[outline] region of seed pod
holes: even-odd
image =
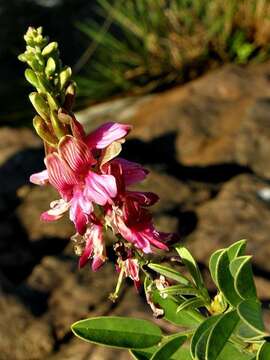
[[[48,104],[42,96],[42,95],[36,92],[32,92],[31,94],[30,92],[29,98],[32,104],[37,112],[43,119],[48,120],[50,117],[50,112]]]
[[[38,135],[51,146],[56,147],[58,142],[58,140],[51,132],[45,121],[39,116],[35,116],[33,120],[33,125]]]

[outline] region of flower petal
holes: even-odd
[[[158,195],[154,194],[156,193],[149,192],[131,191],[127,191],[126,194],[127,197],[132,199],[132,200],[137,202],[142,206],[151,206],[155,204],[159,199]]]
[[[68,135],[62,138],[59,144],[59,152],[62,158],[66,161],[69,166],[75,173],[80,174],[88,170],[90,166],[96,163],[96,161],[93,157],[88,147],[83,141],[79,140],[72,136]]]
[[[41,220],[48,222],[53,221],[55,221],[61,218],[68,209],[69,209],[70,205],[69,203],[62,199],[61,199],[51,202],[49,210],[41,214]]]
[[[44,170],[38,173],[32,174],[30,177],[30,182],[37,185],[44,185],[48,183],[49,179],[48,175],[48,171],[46,170]]]
[[[111,175],[100,175],[90,171],[85,179],[86,184],[85,191],[85,196],[89,198],[92,201],[99,205],[104,205],[117,195],[117,190],[115,178]]]
[[[87,223],[89,222],[89,216],[93,210],[93,208],[92,204],[89,200],[84,198],[83,193],[80,191],[75,191],[71,200],[70,213],[70,220],[74,223],[76,230],[79,234],[83,235],[85,231]]]
[[[122,169],[124,180],[126,186],[129,186],[142,181],[145,179],[149,172],[148,170],[144,168],[139,164],[135,162],[132,162],[122,158],[116,158],[118,159],[114,159],[111,163],[115,163],[119,165]]]
[[[85,140],[90,149],[96,148],[98,149],[102,149],[106,147],[115,141],[121,139],[127,135],[131,129],[131,125],[122,124],[113,122],[109,122],[102,125],[94,131],[87,136]]]
[[[60,157],[58,153],[54,152],[54,153],[48,155],[45,159],[45,163],[48,171],[48,175],[50,184],[54,186],[65,198],[70,198],[72,189],[74,185],[78,183],[78,179],[76,176],[67,165],[64,160]]]

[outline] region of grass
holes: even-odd
[[[213,66],[230,62],[245,64],[251,62],[265,61],[270,56],[270,0],[264,0],[118,0],[113,3],[108,0],[99,0],[97,12],[105,21],[103,28],[96,22],[91,22],[79,24],[80,29],[91,39],[90,46],[79,63],[77,70],[81,67],[78,78],[81,96],[93,100],[100,100],[119,93],[137,94],[146,93],[189,80]]]

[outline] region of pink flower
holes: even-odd
[[[108,168],[109,172],[115,176],[117,183],[117,196],[114,200],[113,206],[108,206],[106,214],[107,222],[110,223],[115,232],[120,233],[122,237],[144,252],[148,253],[152,252],[151,245],[152,245],[160,249],[168,250],[168,247],[162,241],[166,241],[170,234],[164,234],[157,231],[154,227],[152,221],[152,217],[150,213],[146,208],[158,201],[158,196],[152,192],[126,191],[126,182],[123,169],[121,162],[117,162],[117,158],[112,165]],[[135,170],[132,177],[132,179],[137,178]],[[139,167],[137,171],[142,172]]]
[[[138,260],[134,258],[128,258],[122,262],[122,266],[124,267],[125,275],[133,280],[135,288],[138,291],[140,287],[141,283],[140,284],[139,272],[140,268]]]
[[[101,174],[96,160],[93,155],[97,149],[101,149],[120,139],[128,133],[130,127],[126,125],[114,123],[108,123],[103,125],[83,140],[83,134],[80,130],[78,137],[67,135],[62,138],[59,143],[57,152],[50,153],[45,159],[45,164],[47,169],[37,174],[33,174],[29,180],[36,184],[43,185],[49,182],[53,187],[57,189],[61,197],[60,201],[56,201],[51,204],[51,209],[41,215],[41,218],[46,221],[58,220],[69,208],[70,214],[70,219],[74,222],[77,232],[83,234],[89,221],[89,217],[93,210],[93,203],[102,206],[111,202],[113,198],[117,195],[117,188],[114,176],[107,174]]]
[[[97,271],[103,264],[106,260],[106,251],[103,239],[102,229],[102,225],[99,223],[94,223],[85,231],[84,238],[86,243],[85,248],[81,256],[80,255],[79,266],[80,268],[84,267],[88,261],[88,260],[92,258],[92,270]]]

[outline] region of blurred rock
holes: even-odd
[[[27,128],[20,128],[18,129],[6,127],[2,127],[0,130],[0,165],[4,164],[4,162],[8,160],[11,156],[26,148],[39,148],[42,144],[41,140],[38,138],[34,132]]]
[[[225,247],[238,240],[245,238],[248,240],[248,252],[253,255],[254,264],[265,271],[270,271],[270,265],[268,260],[270,256],[269,236],[270,230],[270,204],[262,200],[258,195],[258,191],[266,187],[268,184],[252,175],[240,175],[225,183],[217,197],[198,207],[197,211],[198,223],[194,232],[188,237],[187,242],[195,257],[199,261],[207,264],[210,254],[219,248]]]
[[[54,341],[50,326],[47,322],[35,319],[27,309],[14,297],[10,295],[6,295],[0,294],[0,314],[1,312],[0,321],[1,332],[0,343],[0,353],[1,360],[35,360],[44,359],[52,350],[54,345]]]
[[[158,159],[165,163],[175,160],[182,165],[196,167],[209,166],[234,163],[247,166],[260,175],[266,178],[270,178],[270,165],[266,160],[269,153],[270,141],[269,127],[270,121],[268,116],[270,89],[269,82],[270,62],[263,65],[253,65],[244,69],[234,65],[228,65],[212,72],[184,86],[178,87],[160,94],[142,98],[126,99],[129,112],[127,112],[122,99],[107,103],[106,108],[119,109],[115,112],[110,112],[110,120],[128,122],[135,125],[129,139],[138,139],[145,143],[151,144],[153,150],[153,142],[170,135],[174,135],[174,144],[167,148],[164,143],[162,148],[158,148],[158,153],[152,151],[152,159]],[[105,105],[84,110],[78,114],[78,118],[90,129],[102,121],[108,121],[107,112],[103,113]],[[141,155],[141,159],[148,155],[144,151]],[[158,156],[163,150],[163,160]]]

